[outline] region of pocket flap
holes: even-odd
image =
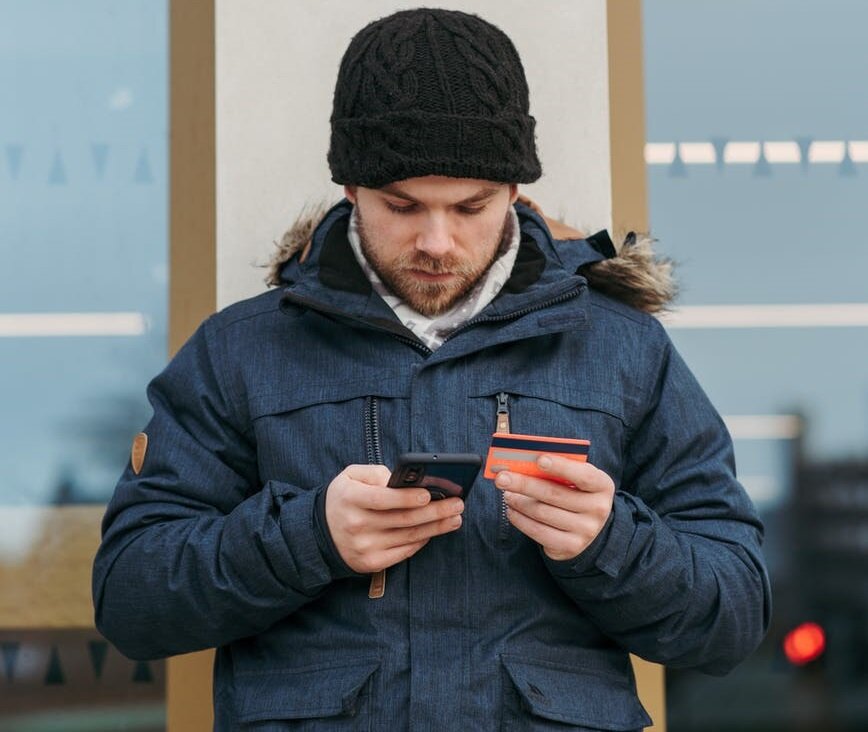
[[[298,384],[293,387],[251,395],[248,402],[251,419],[256,419],[263,416],[285,412],[326,403],[337,403],[369,396],[376,396],[386,398],[398,398],[407,397],[409,393],[409,381],[407,377],[397,375],[390,371],[385,371],[364,378],[339,380],[331,382],[307,382]]]
[[[502,662],[518,693],[525,708],[538,717],[603,730],[632,730],[650,725],[652,721],[640,703],[627,679],[614,674],[603,674],[589,670],[541,661],[531,662],[503,655]]]
[[[311,666],[268,673],[239,675],[236,679],[239,701],[239,719],[244,722],[277,719],[301,719],[354,714],[361,691],[380,664],[373,658],[340,665]]]
[[[523,381],[519,383],[511,383],[508,378],[501,376],[496,386],[474,389],[470,396],[495,398],[501,392],[522,397],[528,397],[558,403],[572,408],[599,411],[610,415],[624,422],[624,398],[618,394],[588,387],[571,387],[561,383]]]

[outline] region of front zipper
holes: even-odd
[[[379,418],[379,402],[377,396],[368,396],[365,403],[364,416],[365,445],[368,464],[383,464]],[[385,590],[386,570],[381,570],[372,574],[368,593],[369,599],[379,599],[383,597]]]
[[[495,432],[503,434],[510,434],[510,428],[509,395],[505,392],[501,392],[496,395],[497,406],[496,419],[496,427]],[[498,491],[500,503],[500,509],[498,533],[498,539],[501,544],[508,543],[510,535],[510,524],[507,513],[507,505],[502,491]]]
[[[383,464],[381,445],[381,440],[379,422],[379,405],[377,397],[369,395],[366,399],[364,414],[364,425],[365,433],[366,455],[368,464]]]

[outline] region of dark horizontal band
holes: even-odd
[[[492,447],[499,447],[515,449],[520,449],[544,452],[555,452],[582,455],[588,455],[590,445],[540,440],[530,440],[526,439],[501,436],[502,437],[493,437],[491,443]]]

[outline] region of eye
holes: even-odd
[[[413,213],[416,209],[416,204],[401,205],[397,205],[390,202],[386,200],[384,200],[387,209],[394,213],[401,214],[408,214]]]
[[[476,215],[484,211],[486,207],[484,206],[459,206],[458,209],[459,213],[471,216]]]

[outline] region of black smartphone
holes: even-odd
[[[417,487],[426,488],[434,500],[456,496],[465,500],[481,467],[481,457],[475,454],[453,453],[405,453],[400,456],[387,485],[394,488],[408,487]]]

